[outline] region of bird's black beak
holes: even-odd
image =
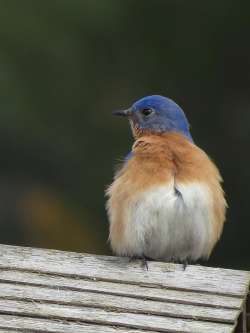
[[[123,110],[113,111],[112,113],[113,115],[127,117],[131,115],[132,113],[132,111],[130,107],[129,109]]]

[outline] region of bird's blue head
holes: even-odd
[[[115,111],[114,114],[116,115],[125,116],[129,118],[132,127],[133,133],[142,133],[147,132],[154,133],[158,133],[175,132],[180,133],[187,137],[191,141],[193,141],[189,130],[189,124],[185,115],[182,109],[172,100],[168,98],[158,95],[151,95],[143,98],[135,102],[129,109],[120,111]]]

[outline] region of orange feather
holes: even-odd
[[[225,219],[226,203],[221,185],[222,179],[217,168],[204,151],[186,139],[182,134],[172,133],[157,134],[145,133],[138,136],[132,148],[133,155],[116,174],[114,183],[108,188],[107,193],[110,198],[108,202],[108,210],[116,212],[115,221],[111,226],[112,241],[118,243],[122,240],[124,233],[126,220],[124,217],[126,214],[126,208],[132,198],[137,194],[158,185],[170,183],[173,179],[176,184],[202,183],[206,185],[210,192],[213,212],[212,227],[213,233],[210,252],[217,241],[220,237]]]

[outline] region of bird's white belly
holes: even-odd
[[[204,184],[198,183],[180,184],[174,185],[174,183],[155,187],[147,191],[134,196],[130,201],[126,210],[126,224],[123,240],[119,246],[121,251],[117,251],[129,255],[144,255],[153,259],[174,260],[183,260],[187,259],[196,260],[199,258],[208,256],[211,250],[212,228],[212,221],[213,217],[212,208],[212,198],[208,187]]]

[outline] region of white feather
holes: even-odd
[[[209,256],[211,248],[212,230],[213,215],[212,210],[212,197],[209,189],[205,184],[194,182],[185,185],[181,184],[175,185],[173,183],[162,186],[158,186],[139,194],[132,196],[124,210],[125,231],[121,241],[113,247],[114,251],[121,255],[136,256],[140,256],[144,255],[154,259],[173,260],[183,260],[187,259],[196,260],[199,258]],[[112,245],[112,233],[110,236]],[[113,218],[112,223],[116,222]]]

